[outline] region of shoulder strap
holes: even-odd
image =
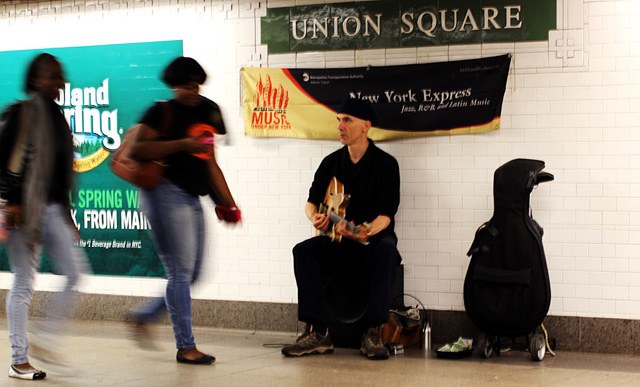
[[[173,118],[173,111],[171,105],[169,101],[162,101],[161,103],[163,110],[163,122],[161,126],[161,135],[165,136],[169,136],[171,131],[171,126]]]
[[[22,171],[23,161],[27,151],[29,134],[29,125],[32,115],[32,107],[29,101],[21,101],[20,106],[17,137],[11,152],[7,165],[7,170],[10,174],[17,175],[21,174]]]

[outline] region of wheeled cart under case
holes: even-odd
[[[550,339],[543,324],[534,331],[522,337],[500,337],[481,332],[478,337],[475,346],[481,358],[488,358],[494,353],[498,356],[506,350],[519,349],[529,352],[532,360],[537,361],[543,360],[547,352],[555,355],[554,351],[556,346],[556,339]]]

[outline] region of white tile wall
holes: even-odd
[[[337,2],[312,0],[201,0],[186,3],[173,0],[88,2],[65,0],[57,2],[6,2],[0,5],[0,37],[0,50],[74,46],[172,39],[184,39],[185,54],[202,62],[216,87],[203,87],[204,94],[221,104],[230,132],[230,146],[220,149],[217,156],[244,215],[242,227],[231,228],[218,224],[209,210],[208,255],[201,282],[193,289],[195,298],[277,302],[297,302],[291,252],[293,245],[313,234],[303,212],[308,186],[322,157],[340,146],[330,141],[246,138],[241,119],[239,67],[243,66],[298,67],[339,67],[425,63],[514,53],[499,131],[486,134],[415,138],[381,144],[400,161],[402,179],[402,202],[396,221],[405,268],[405,290],[419,297],[430,309],[463,310],[462,286],[469,259],[465,255],[477,227],[492,216],[492,172],[503,163],[518,157],[543,159],[557,180],[534,191],[531,202],[534,216],[545,229],[544,241],[553,295],[550,314],[595,317],[640,318],[640,33],[640,2],[633,0],[558,0],[558,27],[547,42],[514,43],[399,49],[354,50],[268,55],[266,46],[260,46],[259,17],[266,14],[266,8]],[[149,296],[161,294],[163,280],[90,276],[81,289],[87,292]],[[61,285],[55,276],[39,275],[36,288],[53,291]],[[0,287],[9,288],[11,281],[10,273],[0,273]],[[90,27],[101,34],[77,34]],[[56,34],[44,33],[54,26]]]

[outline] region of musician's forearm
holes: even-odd
[[[305,206],[305,213],[308,219],[313,222],[314,218],[314,216],[318,211],[318,207],[314,204],[310,202],[307,202]]]
[[[383,215],[380,215],[374,219],[371,223],[370,232],[369,230],[369,235],[374,235],[382,231],[388,227],[390,223],[391,219],[387,216]]]

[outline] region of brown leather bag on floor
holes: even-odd
[[[389,321],[383,325],[381,335],[384,343],[393,343],[401,345],[405,347],[411,346],[422,342],[423,335],[427,324],[427,314],[421,302],[411,295],[406,294],[403,296],[408,296],[417,300],[423,308],[413,307],[408,307],[395,309],[391,309],[389,315]]]

